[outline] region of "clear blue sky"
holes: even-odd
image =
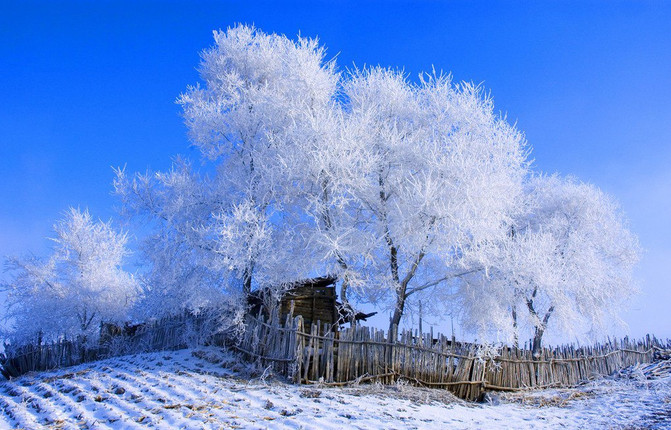
[[[198,52],[212,44],[212,30],[240,23],[254,24],[266,32],[318,36],[341,67],[369,64],[403,68],[414,78],[420,71],[441,70],[451,72],[456,79],[482,83],[491,91],[497,108],[526,133],[537,170],[576,175],[617,197],[646,251],[638,273],[643,293],[625,317],[636,337],[648,331],[671,338],[671,131],[671,2],[620,1],[477,2],[427,1],[260,3],[246,6],[246,2],[121,2],[99,1],[65,2],[0,2],[0,255],[46,252],[51,226],[68,206],[89,207],[94,217],[114,217],[111,167],[127,164],[129,171],[166,168],[175,154],[199,157],[189,146],[175,99],[189,84],[197,83]]]

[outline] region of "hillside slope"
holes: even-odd
[[[0,428],[126,429],[143,428],[175,429],[180,428],[310,429],[447,428],[457,429],[482,428],[671,428],[671,377],[667,374],[653,380],[642,378],[623,378],[603,379],[572,390],[551,390],[495,396],[489,404],[469,404],[455,398],[445,391],[416,388],[401,384],[394,386],[364,385],[346,388],[309,387],[285,384],[266,374],[256,375],[228,352],[213,348],[134,355],[116,358],[56,371],[31,374],[0,384]]]

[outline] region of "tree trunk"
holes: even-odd
[[[349,323],[353,326],[356,322],[355,314],[356,313],[349,302],[347,295],[348,295],[348,290],[349,284],[347,275],[345,274],[343,281],[341,285],[340,296],[341,296],[342,308],[346,315],[344,323]],[[344,262],[343,261],[342,265],[346,271],[346,266]]]
[[[390,320],[390,325],[389,332],[391,336],[394,325],[397,329],[403,314],[405,304],[406,296],[405,287],[399,284],[396,298],[397,298],[396,305],[394,311]]]
[[[526,299],[527,308],[535,321],[535,329],[532,347],[532,356],[537,359],[540,358],[542,337],[547,326],[549,320],[554,310],[554,305],[549,308],[542,320],[541,319],[534,307],[534,300],[536,297],[538,290],[535,288],[530,298]]]
[[[396,304],[389,327],[398,326],[404,311],[405,303],[412,291],[408,292],[408,285],[415,275],[418,267],[425,255],[423,250],[416,256],[408,272],[403,279],[399,281],[398,272],[397,253],[396,248],[392,246],[391,249],[391,263],[392,275],[397,286],[396,289]]]
[[[252,276],[254,264],[250,262],[249,266],[244,269],[243,276],[243,291],[244,297],[248,297],[251,292],[252,284]]]
[[[513,345],[515,348],[519,348],[519,335],[518,328],[517,315],[516,308],[514,305],[512,309],[513,329]]]
[[[386,231],[385,237],[389,247],[390,259],[390,270],[394,284],[396,285],[395,292],[396,290],[396,304],[390,322],[390,326],[389,333],[392,334],[392,330],[394,326],[398,327],[403,314],[406,297],[406,286],[400,282],[398,267],[398,255],[397,250],[393,243],[388,228]]]
[[[419,266],[425,255],[424,248],[417,254],[405,277],[401,280],[399,272],[399,264],[398,249],[392,237],[386,214],[386,208],[381,215],[385,225],[385,240],[388,246],[389,252],[389,259],[390,272],[396,289],[396,305],[390,321],[390,336],[394,326],[398,327],[403,314],[406,300],[408,296],[407,288],[409,283],[413,278]],[[381,205],[385,208],[389,196],[386,192],[384,179],[380,173],[379,180],[380,189],[379,196]],[[435,222],[435,219],[430,222]]]
[[[544,333],[545,327],[536,327],[535,329],[533,341],[532,346],[532,355],[535,360],[539,359],[541,354],[542,346],[542,338]]]

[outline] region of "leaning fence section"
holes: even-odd
[[[283,325],[279,324],[277,312],[267,322],[262,316],[258,318],[247,317],[245,324],[245,329],[239,341],[231,344],[232,348],[243,354],[249,359],[271,367],[276,372],[294,379],[297,369],[297,357],[301,356],[297,346],[297,337],[303,328],[302,319],[288,317]]]
[[[486,390],[514,391],[530,388],[572,386],[583,381],[610,374],[633,364],[653,361],[656,349],[668,349],[671,345],[650,337],[637,341],[627,340],[615,340],[589,347],[567,346],[544,350],[534,357],[531,350],[512,348],[494,348],[489,346],[455,342],[443,336],[430,333],[420,334],[404,331],[390,339],[384,331],[369,327],[355,326],[335,333],[329,325],[311,324],[309,331],[304,331],[302,317],[296,317],[281,325],[276,322],[248,318],[243,339],[236,348],[250,357],[288,377],[296,383],[334,385],[343,385],[371,381],[389,384],[404,380],[422,386],[448,389],[461,398],[474,401]]]

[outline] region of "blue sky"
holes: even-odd
[[[115,215],[111,167],[126,165],[129,171],[167,168],[175,154],[199,157],[189,144],[175,99],[189,84],[196,83],[199,52],[212,44],[212,31],[241,22],[255,25],[266,32],[318,37],[342,68],[368,64],[403,68],[413,78],[432,67],[452,73],[455,79],[482,83],[493,95],[496,107],[526,133],[536,170],[573,175],[597,185],[617,198],[646,251],[637,274],[643,293],[625,316],[635,337],[650,331],[660,336],[671,336],[671,168],[671,2],[620,1],[480,2],[476,1],[350,2],[255,3],[209,2],[12,2],[0,1],[0,256],[46,252],[51,226],[69,206],[89,207],[93,215],[106,219]]]

